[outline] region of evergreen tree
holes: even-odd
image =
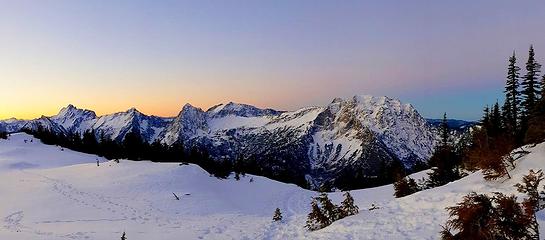
[[[280,221],[282,220],[282,216],[281,212],[279,208],[276,208],[276,209],[273,216],[273,221]]]
[[[506,123],[511,132],[509,133],[515,137],[518,127],[518,123],[520,99],[520,94],[519,90],[520,82],[520,77],[519,73],[520,69],[516,64],[517,58],[514,51],[513,54],[509,59],[509,64],[508,68],[506,84],[504,92],[505,94],[505,104],[504,115]]]
[[[539,143],[545,141],[545,75],[544,75],[541,82],[542,88],[541,87],[542,92],[541,97],[535,107],[531,117],[528,119],[528,123],[526,132],[524,137],[524,143],[528,144],[531,143]]]
[[[169,162],[173,160],[169,158],[170,148],[163,144],[158,140],[155,140],[149,147],[148,156],[146,156],[146,159],[164,161],[165,161]]]
[[[480,122],[481,126],[485,129],[489,129],[490,125],[490,109],[488,105],[483,109],[483,116]]]
[[[142,156],[146,148],[146,144],[142,138],[140,134],[135,131],[131,131],[126,134],[124,139],[123,141],[123,145],[125,156],[129,159],[134,160],[138,160],[142,159]]]
[[[521,84],[523,89],[521,90],[522,96],[522,100],[521,104],[523,108],[522,124],[524,128],[523,131],[524,133],[528,119],[532,113],[539,98],[540,91],[540,87],[538,81],[541,66],[536,60],[533,46],[531,44],[529,51],[528,62],[527,60],[526,67],[527,72],[525,75]]]
[[[507,98],[501,108],[501,127],[502,129],[506,129],[511,136],[515,136],[516,133],[514,129],[516,128],[512,126],[512,119],[513,117],[511,111],[511,104],[510,102]]]
[[[443,148],[448,146],[449,144],[449,131],[446,111],[443,116],[443,118],[440,127],[441,145]]]
[[[402,177],[397,181],[393,184],[394,190],[394,196],[397,198],[406,196],[414,193],[419,191],[420,190],[415,180],[409,177]]]
[[[98,149],[98,142],[96,138],[94,130],[88,130],[83,134],[82,143],[83,151],[87,153],[96,153]]]
[[[244,175],[245,173],[244,167],[245,169],[244,162],[244,158],[240,154],[235,160],[233,164],[233,170],[235,174],[235,178],[237,181],[240,180],[240,176],[241,174]]]
[[[354,204],[354,200],[350,193],[348,191],[344,193],[344,195],[345,199],[342,201],[338,211],[340,216],[338,217],[342,218],[353,215],[357,214],[359,211],[359,210],[358,206]]]
[[[428,173],[429,177],[426,185],[431,188],[443,185],[449,182],[456,180],[460,178],[460,174],[457,168],[460,163],[460,158],[455,149],[451,146],[449,141],[450,137],[450,132],[447,123],[447,116],[445,112],[443,117],[443,121],[439,130],[441,139],[439,145],[436,147],[434,152],[429,161],[429,163],[432,168],[432,172]],[[397,182],[399,196],[410,194],[418,188],[407,180],[401,179],[397,175]],[[414,184],[416,184],[413,179]]]
[[[316,199],[313,199],[311,203],[311,212],[308,214],[305,227],[310,231],[314,231],[325,227],[330,224],[325,224],[329,221],[328,220],[322,212],[318,205]]]
[[[327,226],[331,224],[333,222],[339,219],[339,216],[338,207],[332,203],[330,199],[328,197],[327,193],[323,192],[317,197],[317,199],[321,206],[322,211],[324,215],[327,219],[328,220],[325,225]]]
[[[541,98],[543,101],[545,94],[545,73],[542,77],[541,82]]]
[[[8,138],[8,134],[5,132],[0,130],[0,139],[7,139]]]
[[[496,102],[493,107],[492,110],[490,118],[490,127],[489,132],[494,136],[499,134],[501,130],[502,122],[502,117],[499,105],[499,104],[496,100]]]

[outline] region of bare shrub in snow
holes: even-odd
[[[540,195],[538,188],[542,180],[544,180],[545,178],[544,174],[542,170],[535,171],[530,168],[528,175],[523,176],[522,182],[515,185],[520,193],[526,194],[529,197],[522,202],[524,206],[527,214],[531,217],[531,221],[529,224],[530,230],[533,237],[529,239],[539,239],[539,225],[535,213],[545,208],[544,202],[543,191]]]

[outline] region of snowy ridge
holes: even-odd
[[[329,105],[322,107],[309,107],[289,112],[258,108],[250,105],[235,103],[219,104],[205,111],[186,103],[176,118],[164,118],[146,115],[133,108],[126,111],[97,117],[93,111],[80,109],[70,105],[62,109],[57,115],[29,121],[20,129],[27,127],[35,129],[39,124],[58,133],[82,133],[92,129],[98,137],[107,137],[120,142],[128,132],[135,131],[149,142],[158,141],[168,144],[182,141],[187,146],[198,146],[208,149],[212,157],[234,159],[242,155],[248,158],[254,158],[261,167],[299,178],[312,179],[314,185],[326,181],[334,181],[339,172],[347,174],[360,171],[368,175],[377,174],[378,165],[400,160],[408,169],[418,161],[427,161],[435,145],[436,137],[430,126],[410,104],[404,104],[396,99],[363,95],[345,99],[335,98]],[[7,121],[0,121],[0,125],[15,131],[15,125]]]
[[[26,120],[20,120],[15,118],[11,118],[1,121],[0,122],[0,131],[11,132],[17,132],[21,130],[22,128],[27,122]]]
[[[233,115],[241,117],[254,117],[265,116],[278,115],[282,112],[271,109],[262,109],[249,105],[230,102],[226,104],[221,104],[214,106],[207,110],[208,115],[211,117],[223,117],[229,115]]]
[[[132,131],[138,132],[146,141],[151,142],[155,141],[159,135],[172,119],[170,118],[164,118],[153,116],[148,116],[140,112],[133,107],[125,112],[118,113],[102,116],[89,122],[89,129],[94,130],[96,134],[102,135],[103,134],[111,139],[118,140],[122,140],[126,134]]]

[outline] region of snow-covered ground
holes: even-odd
[[[531,153],[517,162],[517,168],[511,172],[513,179],[495,182],[485,182],[479,172],[442,187],[421,192],[399,199],[394,199],[392,185],[351,192],[360,208],[360,214],[343,219],[322,230],[311,232],[305,231],[304,226],[311,199],[317,193],[261,177],[248,175],[239,181],[233,179],[221,180],[211,177],[198,166],[160,163],[125,161],[117,163],[94,156],[42,144],[27,134],[12,134],[9,140],[0,140],[0,239],[119,239],[124,230],[129,240],[144,239],[437,239],[440,230],[447,217],[444,208],[453,205],[469,192],[516,192],[513,186],[530,168],[537,169],[545,168],[545,143],[530,149]],[[284,215],[283,223],[271,222],[272,214],[278,206]],[[331,198],[338,204],[342,199],[342,193],[332,193]],[[539,220],[545,225],[545,213],[540,211]],[[373,203],[381,208],[371,211],[367,210]],[[176,201],[172,193],[176,193],[181,199]],[[420,173],[414,178],[419,178],[426,173]],[[95,165],[97,160],[101,162],[100,166]]]

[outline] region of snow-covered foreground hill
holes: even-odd
[[[126,161],[117,163],[94,156],[42,144],[36,138],[30,143],[31,136],[24,134],[13,134],[9,140],[0,140],[0,229],[0,239],[119,239],[124,230],[129,240],[142,239],[437,239],[440,230],[447,217],[444,208],[453,205],[470,191],[485,192],[515,192],[514,184],[531,168],[536,169],[545,168],[545,144],[537,145],[530,154],[520,160],[517,167],[512,173],[513,179],[502,182],[485,182],[479,172],[442,187],[425,191],[400,199],[394,199],[392,185],[351,192],[360,208],[360,214],[343,219],[324,229],[314,232],[308,232],[303,228],[311,199],[316,193],[291,185],[256,176],[247,176],[238,181],[233,179],[221,180],[211,177],[198,166]],[[275,207],[282,209],[285,221],[278,223],[270,221]],[[336,203],[341,201],[341,193],[334,193],[330,195]],[[371,211],[367,210],[372,202],[381,208]],[[545,213],[539,212],[540,223],[545,224]],[[173,192],[180,196],[180,201],[174,199]],[[97,160],[101,162],[100,166],[95,165]]]

